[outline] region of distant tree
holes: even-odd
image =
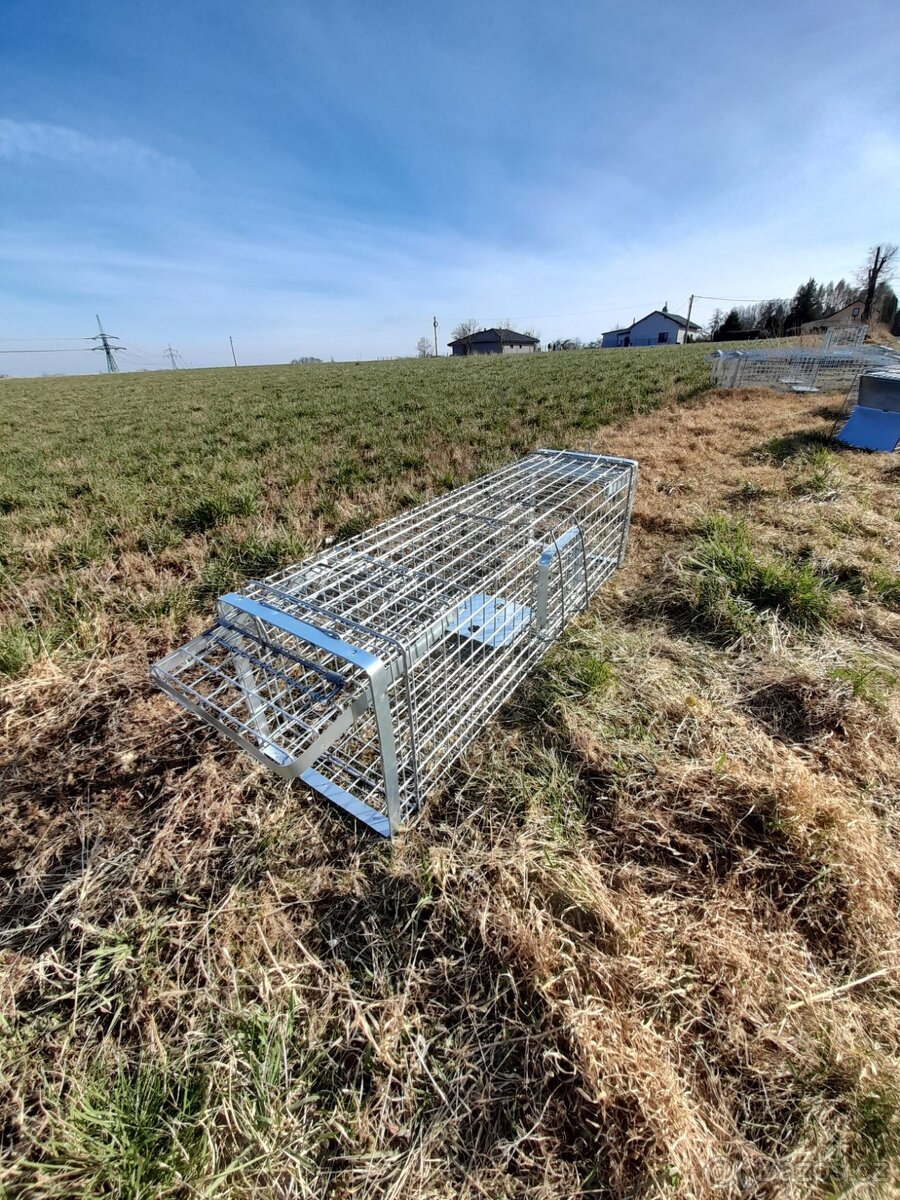
[[[790,306],[786,321],[786,331],[791,332],[797,332],[803,324],[818,320],[822,317],[822,312],[819,289],[814,278],[810,277],[808,281],[797,289]]]
[[[508,317],[504,317],[499,319],[496,323],[496,328],[502,330],[512,330],[514,327],[512,318]]]
[[[753,318],[747,327],[766,337],[783,337],[789,307],[787,301],[782,299],[770,299],[753,306]]]
[[[417,341],[416,346],[417,356],[423,358],[433,356],[434,353],[432,340],[426,336],[422,336]]]
[[[292,360],[291,361],[291,365],[300,365],[320,363],[323,361],[320,358],[312,356],[303,356]]]
[[[837,283],[831,282],[821,285],[819,291],[819,299],[823,318],[828,317],[859,299],[860,289],[841,278]]]
[[[474,318],[470,318],[461,322],[453,328],[452,335],[453,341],[465,337],[476,332],[478,328],[478,321]]]
[[[736,336],[740,336],[744,329],[740,314],[738,309],[733,308],[723,319],[713,335],[713,341],[723,341],[734,340]]]
[[[865,296],[862,316],[864,321],[869,320],[879,281],[887,282],[893,277],[900,249],[896,244],[887,243],[871,248],[866,263],[859,271],[857,277],[861,287],[865,288]]]
[[[882,282],[877,286],[874,302],[874,307],[878,314],[879,321],[891,327],[898,313],[898,297],[888,283]]]
[[[715,336],[722,324],[725,318],[724,312],[720,309],[716,307],[711,316],[707,328],[708,335],[710,340],[715,340]]]

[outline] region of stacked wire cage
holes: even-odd
[[[153,678],[166,693],[279,774],[300,780],[384,836],[392,836],[446,775],[463,750],[624,559],[635,485],[637,465],[631,460],[570,451],[543,450],[436,499],[219,600],[214,626],[152,667]]]
[[[740,350],[718,350],[706,357],[710,364],[713,385],[722,388],[762,387],[782,391],[809,392],[831,392],[847,390],[854,385],[862,372],[892,365],[890,352],[876,346],[832,347],[807,347]]]

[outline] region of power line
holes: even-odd
[[[33,348],[15,349],[0,349],[0,354],[14,354],[12,355],[34,353],[38,354],[55,353],[75,353],[89,351],[93,351],[97,347],[77,347],[73,348],[43,348],[37,349]]]
[[[694,298],[699,299],[719,301],[742,304],[752,304],[759,303],[758,300],[734,298],[715,296],[703,296],[695,294]]]

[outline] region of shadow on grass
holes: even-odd
[[[818,430],[803,430],[785,436],[773,438],[752,448],[751,455],[765,455],[779,462],[784,462],[800,453],[814,449],[838,450],[842,448],[830,435]]]
[[[813,410],[813,414],[826,420],[837,421],[848,414],[844,404],[825,404]]]

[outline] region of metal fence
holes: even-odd
[[[466,746],[624,559],[635,484],[635,462],[585,453],[542,450],[295,565],[219,599],[215,626],[153,666],[152,675],[166,693],[281,775],[298,778],[384,836],[391,836],[445,775]]]
[[[862,371],[894,366],[895,355],[879,346],[860,346],[847,348],[820,347],[740,350],[718,350],[706,357],[710,364],[713,385],[721,388],[744,387],[763,387],[781,391],[808,392],[830,392],[847,390],[854,387]]]

